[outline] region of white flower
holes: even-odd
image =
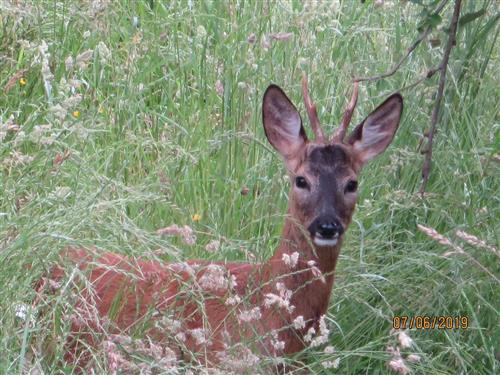
[[[390,368],[397,372],[401,374],[407,374],[411,371],[410,370],[406,365],[404,361],[401,357],[397,358],[393,358],[388,364]]]
[[[314,336],[316,332],[314,328],[315,327],[310,327],[305,336],[304,337],[304,341],[307,342],[311,342],[312,340],[313,334]]]
[[[65,67],[67,71],[71,71],[73,69],[74,63],[73,59],[71,55],[69,55],[65,60]]]
[[[282,259],[285,264],[286,265],[293,269],[297,266],[299,256],[299,252],[295,252],[291,254],[290,255],[285,253],[282,255]]]
[[[216,240],[212,240],[205,246],[205,250],[209,252],[215,252],[219,250],[220,246],[220,241]]]
[[[325,361],[321,362],[322,366],[325,368],[330,368],[337,369],[339,366],[340,362],[340,358],[336,358],[335,360],[331,361]]]
[[[192,329],[187,332],[194,338],[197,345],[202,345],[206,344],[210,345],[211,342],[208,336],[210,336],[209,335],[208,331],[202,328],[195,328],[197,329]]]
[[[420,362],[421,358],[419,355],[415,354],[409,354],[407,358],[408,362],[415,363],[416,363]]]
[[[401,348],[409,348],[413,345],[413,341],[409,335],[404,331],[400,331],[398,335],[398,340],[400,344]]]
[[[305,323],[304,319],[302,315],[300,315],[296,317],[293,322],[293,327],[298,330],[301,329],[305,328]]]
[[[237,295],[233,296],[232,296],[226,299],[225,304],[225,305],[229,306],[233,306],[236,305],[241,302],[241,298]]]
[[[76,59],[75,64],[81,69],[85,69],[92,58],[93,54],[93,50],[90,49],[83,52],[76,56]]]
[[[264,303],[265,307],[269,307],[276,304],[278,307],[286,309],[290,314],[296,307],[290,304],[290,299],[293,293],[291,290],[287,289],[283,282],[276,282],[276,288],[280,295],[273,294],[275,293],[270,293],[266,294]]]
[[[26,320],[27,312],[28,312],[28,308],[26,304],[16,304],[15,306],[14,304],[15,316],[23,320]]]
[[[312,273],[314,277],[319,279],[324,283],[326,283],[326,280],[323,274],[320,269],[316,266],[316,262],[313,260],[311,260],[307,262],[307,264],[311,270]]]
[[[230,275],[229,279],[227,270],[223,267],[215,264],[211,264],[206,267],[202,276],[200,277],[199,282],[200,287],[206,290],[213,291],[227,290],[229,288],[233,288],[236,284],[235,275]]]
[[[327,354],[333,354],[335,352],[335,348],[332,346],[328,346],[324,348],[324,353]]]
[[[250,322],[252,321],[261,319],[262,315],[259,307],[255,307],[254,309],[241,311],[238,317],[239,322]]]
[[[100,41],[97,46],[97,49],[99,56],[101,64],[105,64],[107,62],[111,59],[112,55],[110,51],[104,42]]]

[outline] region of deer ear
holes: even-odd
[[[264,93],[262,111],[264,128],[266,136],[271,144],[285,159],[287,163],[293,160],[307,140],[300,115],[296,108],[281,89],[275,85],[270,85]]]
[[[403,97],[398,93],[391,96],[371,113],[367,118],[354,129],[347,139],[347,143],[353,146],[354,151],[359,161],[364,164],[384,151],[392,141],[398,127],[403,108]]]

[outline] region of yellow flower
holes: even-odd
[[[99,112],[100,114],[104,113],[104,109],[103,106],[99,106],[98,110],[98,114]]]
[[[80,112],[78,110],[74,110],[76,111],[73,111],[72,115],[76,118],[80,117]]]
[[[21,79],[20,77],[19,83],[22,87],[23,86],[27,84],[27,82],[26,78],[22,77]]]
[[[202,218],[200,214],[196,213],[192,216],[192,220],[195,222],[199,222],[201,219]]]

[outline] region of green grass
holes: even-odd
[[[1,132],[12,117],[20,132],[6,132],[0,146],[0,374],[26,373],[37,366],[50,375],[65,370],[60,361],[68,328],[62,314],[71,306],[71,295],[62,294],[53,306],[46,306],[55,321],[43,317],[34,322],[16,317],[15,305],[30,304],[36,296],[32,285],[55,264],[59,251],[71,244],[139,256],[161,249],[163,259],[260,260],[268,258],[278,243],[289,187],[281,161],[266,141],[261,122],[261,95],[270,83],[281,85],[306,118],[299,89],[302,70],[308,74],[312,94],[327,133],[338,123],[351,91],[351,75],[374,75],[389,69],[416,37],[420,8],[413,4],[386,4],[382,7],[351,2],[303,6],[302,2],[244,2],[200,1],[172,3],[149,1],[115,2],[93,9],[94,2],[25,1],[19,5],[0,2],[0,85],[2,89],[16,72],[24,68],[25,86],[18,81],[0,97]],[[494,374],[499,370],[499,261],[491,251],[459,241],[453,234],[459,228],[499,248],[499,187],[498,27],[495,2],[470,1],[463,4],[463,14],[486,7],[486,15],[459,29],[457,47],[452,51],[442,118],[437,133],[428,193],[423,199],[417,195],[423,158],[418,147],[422,134],[429,125],[438,76],[404,92],[405,108],[400,130],[389,150],[362,173],[359,204],[340,257],[329,315],[331,329],[330,342],[335,348],[341,374],[388,374],[386,346],[396,344],[390,332],[394,315],[464,315],[470,318],[469,330],[410,330],[422,362],[410,365],[416,374]],[[440,61],[441,49],[423,43],[394,77],[360,86],[360,99],[352,122],[359,121],[390,93],[410,84]],[[177,240],[156,235],[156,230],[174,223],[194,227],[198,243],[190,247]],[[417,231],[417,224],[435,228],[471,255],[440,256],[449,250]],[[45,89],[38,49],[43,40],[48,44],[51,91]],[[319,364],[327,356],[311,349],[307,365],[315,373],[330,373]],[[208,254],[203,247],[213,239],[223,240],[220,252]],[[82,96],[76,106],[66,101],[73,95],[66,82],[78,80],[74,93]],[[94,50],[84,68],[77,67],[76,56],[88,50]],[[293,32],[288,41],[272,41],[269,33]],[[58,167],[53,160],[68,149],[70,156]],[[67,105],[67,115],[61,118],[50,108]],[[33,158],[25,163],[15,162],[17,152]],[[443,20],[447,26],[452,6],[448,4]],[[36,126],[51,124],[43,137]],[[74,67],[68,70],[64,62],[71,55]],[[217,80],[225,87],[222,95],[216,91]],[[445,42],[445,33],[435,31],[433,35]],[[200,222],[191,221],[194,214],[201,214]],[[241,195],[242,187],[249,187],[249,195]],[[255,33],[254,45],[246,40]]]

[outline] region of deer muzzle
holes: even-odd
[[[318,216],[311,224],[308,229],[314,244],[318,246],[335,246],[337,243],[339,238],[344,232],[344,228],[342,224],[339,219],[334,216],[325,216]]]

